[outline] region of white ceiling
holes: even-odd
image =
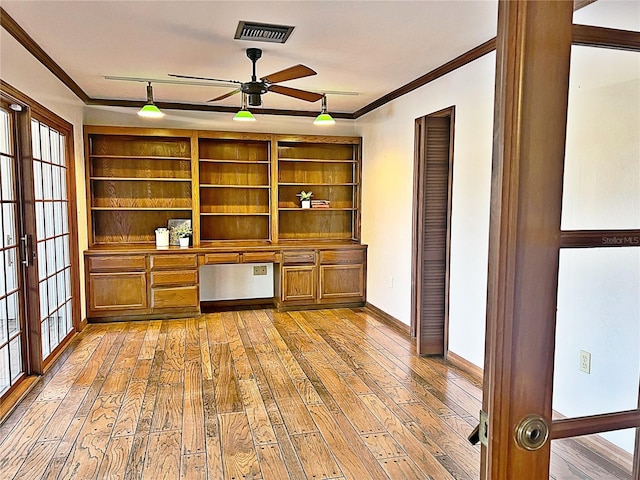
[[[244,53],[247,47],[263,48],[263,56],[257,63],[258,78],[301,62],[318,72],[315,76],[283,82],[287,86],[318,91],[358,92],[358,96],[328,94],[329,110],[333,112],[353,112],[490,39],[496,35],[497,5],[496,0],[336,1],[121,1],[115,0],[63,1],[1,0],[1,6],[91,98],[145,100],[145,84],[104,79],[104,75],[164,79],[171,73],[249,81],[251,73],[251,63]],[[284,45],[233,40],[239,20],[294,25],[295,31]],[[232,89],[219,86],[170,85],[158,83],[153,85],[155,101],[201,104]],[[273,93],[263,95],[263,108],[295,110],[317,110],[320,106]],[[236,95],[216,104],[238,107],[241,99]]]

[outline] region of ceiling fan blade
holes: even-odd
[[[283,86],[279,85],[272,85],[268,87],[269,91],[280,94],[311,102],[315,102],[323,98],[324,95],[322,94],[306,91]]]
[[[242,82],[233,80],[225,80],[207,77],[194,76],[177,74],[166,74],[169,76],[177,78],[181,78],[199,80],[204,80],[209,81],[226,83],[235,84],[242,84]]]
[[[215,98],[208,100],[208,102],[219,101],[234,95],[240,92],[240,90],[239,88],[225,94]]]
[[[271,74],[261,78],[261,79],[270,83],[275,83],[309,76],[316,75],[315,71],[305,65],[299,64],[280,71]]]

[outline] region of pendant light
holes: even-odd
[[[252,113],[247,109],[247,94],[243,92],[242,95],[242,101],[241,110],[239,110],[233,118],[234,121],[252,122],[256,120]]]
[[[138,113],[139,116],[147,118],[160,118],[164,116],[164,113],[160,111],[158,107],[154,103],[153,98],[153,94],[151,82],[148,82],[147,89],[147,102],[141,109]]]
[[[334,125],[335,121],[330,115],[327,110],[327,98],[325,94],[322,98],[322,103],[321,112],[316,118],[313,123],[315,125]]]

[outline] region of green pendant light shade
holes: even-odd
[[[242,103],[241,110],[239,110],[233,118],[234,121],[250,122],[257,121],[253,115],[247,108],[247,97],[245,93],[242,93]]]
[[[316,118],[313,123],[315,125],[334,125],[335,121],[330,115],[327,110],[327,103],[326,94],[322,98],[322,107],[321,112]]]
[[[145,118],[160,118],[164,116],[164,113],[160,111],[158,107],[154,104],[153,99],[153,93],[152,89],[151,82],[148,82],[147,89],[147,103],[138,111],[138,115]]]

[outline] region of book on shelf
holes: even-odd
[[[328,200],[316,200],[312,199],[311,202],[311,208],[330,208],[330,201]]]

